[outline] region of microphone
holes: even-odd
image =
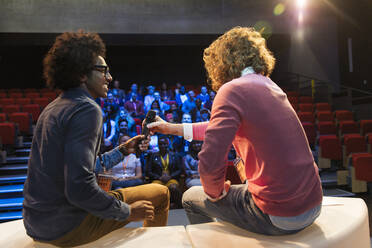
[[[149,129],[147,128],[147,124],[148,124],[155,121],[156,113],[154,110],[149,110],[145,118],[143,130],[142,128],[142,134],[145,135],[146,139],[149,134]]]

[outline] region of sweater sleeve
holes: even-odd
[[[192,128],[193,140],[198,140],[203,141],[205,136],[206,128],[207,130],[208,124],[210,122],[201,122],[197,123],[194,123],[192,124]]]
[[[213,198],[219,197],[223,191],[224,187],[226,169],[227,157],[228,153],[241,122],[240,108],[239,103],[239,94],[237,89],[234,89],[234,84],[228,83],[221,87],[216,96],[213,105],[210,122],[209,123],[205,133],[203,148],[199,154],[199,171],[202,184],[206,194]],[[201,131],[205,126],[198,124],[201,126],[196,126],[195,131]]]
[[[114,219],[119,221],[123,221],[129,217],[130,213],[130,209],[129,205],[119,200],[104,192],[97,184],[93,171],[96,157],[95,150],[99,133],[101,128],[101,121],[97,121],[101,118],[101,112],[98,107],[93,107],[89,104],[85,104],[75,112],[74,116],[70,120],[65,136],[64,157],[64,177],[65,193],[69,202],[76,206],[104,219]]]

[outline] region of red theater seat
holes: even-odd
[[[287,94],[287,96],[294,97],[298,97],[299,95],[299,93],[295,91],[289,91],[285,94]]]
[[[4,113],[0,113],[0,122],[6,122],[7,120],[7,115]]]
[[[0,98],[0,105],[8,105],[15,104],[15,99],[13,98]]]
[[[48,98],[50,102],[54,100],[57,96],[56,92],[42,92],[41,94],[43,98]]]
[[[139,118],[134,118],[135,124],[138,125],[142,126],[142,120]]]
[[[331,111],[331,107],[329,103],[316,103],[315,105],[316,111]]]
[[[337,128],[334,122],[330,121],[325,121],[327,122],[319,122],[317,125],[319,133],[319,135],[337,135]]]
[[[361,120],[360,123],[361,133],[363,136],[369,133],[372,133],[372,120]]]
[[[319,111],[317,112],[316,113],[316,117],[318,122],[333,122],[334,120],[334,118],[332,112],[328,111]]]
[[[370,182],[372,181],[372,154],[368,153],[356,153],[352,155],[352,162],[353,166],[355,169],[355,177],[357,180],[361,180],[365,181]]]
[[[299,111],[298,116],[301,122],[309,122],[314,123],[314,116],[312,112],[300,112]]]
[[[35,98],[39,98],[40,96],[41,95],[37,92],[29,92],[25,94],[25,97],[28,98],[34,99]]]
[[[357,123],[353,121],[341,121],[340,120],[339,125],[340,136],[346,134],[358,134],[360,133],[360,129],[359,128],[358,123]]]
[[[2,142],[3,145],[15,145],[16,141],[17,133],[17,128],[15,123],[12,123],[8,122],[6,123],[0,123],[0,135]]]
[[[298,104],[298,97],[292,96],[288,96],[288,101],[292,104]]]
[[[40,106],[42,109],[46,107],[49,103],[50,102],[48,98],[34,98],[33,101],[34,105],[35,104],[41,105]]]
[[[359,134],[347,134],[345,135],[344,136],[344,143],[346,150],[346,155],[348,155],[355,152],[358,153],[362,152],[366,152],[366,142],[364,138]]]
[[[21,89],[17,88],[13,88],[8,90],[8,94],[16,92],[21,92]]]
[[[13,113],[9,114],[9,121],[12,122],[17,123],[19,127],[19,131],[23,134],[29,135],[32,134],[32,118],[30,113],[20,112],[16,113]]]
[[[31,103],[31,99],[29,98],[17,98],[16,100],[15,98],[15,103],[19,105],[24,105],[29,104]]]
[[[315,125],[313,123],[307,122],[303,122],[305,123],[301,123],[304,129],[310,146],[313,146],[315,144],[316,138],[316,134]]]
[[[11,105],[6,105],[2,107],[4,108],[2,108],[4,113],[11,114],[11,113],[20,112],[20,105],[17,105],[13,104]]]
[[[30,113],[32,116],[33,123],[37,123],[36,122],[38,119],[40,115],[41,111],[40,106],[37,104],[26,104],[28,105],[23,105],[22,107],[22,111],[25,112]]]
[[[23,98],[23,93],[19,92],[12,92],[14,93],[10,93],[9,96],[11,98]]]
[[[27,88],[23,90],[24,93],[35,92],[37,92],[37,89],[33,88]]]
[[[310,96],[300,96],[299,99],[299,103],[310,103],[312,104],[313,102],[313,98]]]
[[[141,125],[136,125],[136,129],[137,135],[140,135],[142,131]]]
[[[7,94],[4,92],[0,92],[0,98],[7,98]]]
[[[336,110],[338,111],[334,111],[335,117],[337,121],[341,121],[354,120],[353,115],[354,114],[350,111],[346,110]]]
[[[319,137],[319,146],[321,150],[320,155],[321,157],[330,159],[335,160],[341,160],[342,158],[342,149],[340,140],[338,139],[336,135],[325,135]]]
[[[313,104],[308,103],[304,104],[302,103],[298,105],[299,107],[299,111],[304,112],[313,112],[314,107]]]

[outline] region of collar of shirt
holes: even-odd
[[[245,68],[241,71],[241,76],[245,76],[246,75],[255,73],[254,69],[250,66]]]

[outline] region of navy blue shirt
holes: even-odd
[[[23,218],[25,227],[28,235],[38,240],[54,240],[64,235],[80,224],[89,212],[94,215],[106,219],[114,219],[122,222],[130,216],[130,206],[103,191],[97,184],[94,172],[102,135],[102,113],[100,108],[85,89],[75,88],[64,92],[55,100],[47,106],[39,117],[33,139],[29,162],[27,179],[24,186]],[[117,158],[121,159],[118,150],[114,151]]]

